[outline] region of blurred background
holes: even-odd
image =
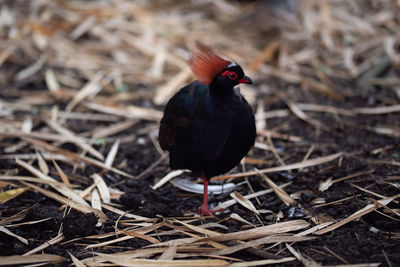
[[[89,82],[96,88],[83,93],[82,99],[92,98],[99,94],[113,96],[105,101],[110,105],[128,101],[139,101],[141,106],[165,104],[166,100],[179,88],[193,79],[187,63],[194,41],[200,41],[214,48],[221,54],[238,62],[257,83],[245,92],[253,103],[256,97],[273,96],[278,92],[296,99],[297,95],[311,97],[310,92],[324,102],[341,101],[356,94],[366,98],[359,105],[373,104],[377,101],[391,103],[399,100],[398,65],[400,60],[399,51],[399,0],[374,1],[318,0],[300,1],[288,0],[238,1],[219,0],[215,1],[198,0],[188,1],[126,1],[122,0],[64,1],[39,0],[35,1],[15,0],[3,0],[0,9],[0,87],[3,95],[11,96],[19,89],[30,90],[45,89],[56,98],[67,101],[75,96]],[[370,96],[378,91],[380,95]]]

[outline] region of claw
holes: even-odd
[[[210,210],[208,206],[209,205],[205,206],[202,205],[201,208],[201,216],[211,216],[215,217],[214,213],[222,212],[226,209],[216,209]]]

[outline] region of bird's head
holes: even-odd
[[[196,76],[199,81],[205,84],[212,85],[221,89],[231,89],[235,86],[241,83],[248,84],[252,84],[252,81],[249,77],[245,76],[243,69],[236,63],[224,59],[215,54],[211,49],[203,45],[197,44],[197,50],[192,56],[190,60],[190,65],[192,70]]]
[[[253,83],[251,79],[247,76],[245,76],[243,69],[236,63],[235,62],[231,62],[221,73],[214,77],[214,81],[218,82],[218,84],[225,85],[224,87],[233,87],[237,85],[242,83],[245,84],[251,84]]]

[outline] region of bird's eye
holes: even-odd
[[[237,78],[237,74],[233,72],[230,72],[228,77],[233,80]]]

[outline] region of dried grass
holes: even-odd
[[[121,193],[106,179],[108,171],[126,178],[140,179],[155,170],[167,157],[155,143],[155,148],[161,156],[139,175],[133,175],[126,161],[118,160],[119,152],[127,145],[145,135],[154,142],[157,124],[162,117],[161,106],[183,85],[194,79],[187,62],[193,42],[199,39],[240,63],[258,85],[242,91],[253,105],[257,103],[258,139],[254,150],[272,151],[275,157],[271,160],[256,153],[244,161],[249,165],[268,165],[259,170],[236,172],[215,178],[211,181],[261,175],[268,189],[246,195],[234,191],[231,199],[219,204],[217,209],[229,207],[238,203],[248,209],[250,218],[266,212],[260,204],[249,200],[273,192],[287,205],[295,205],[295,200],[283,189],[291,183],[278,185],[263,174],[286,171],[319,169],[320,174],[329,169],[339,167],[349,154],[336,150],[329,155],[314,156],[317,147],[311,144],[302,161],[296,161],[278,150],[274,141],[278,139],[288,141],[299,148],[308,138],[291,134],[290,125],[269,129],[266,120],[287,117],[300,119],[318,130],[332,131],[331,125],[318,119],[318,113],[328,113],[345,125],[358,116],[398,115],[400,107],[396,101],[385,98],[385,105],[369,107],[337,107],[331,104],[304,103],[296,98],[295,88],[331,99],[334,103],[352,95],[354,89],[344,82],[357,81],[356,86],[366,90],[371,86],[384,86],[400,95],[399,80],[393,73],[382,77],[383,70],[392,67],[398,69],[400,62],[398,47],[400,40],[398,14],[400,2],[385,0],[378,3],[343,1],[298,1],[293,9],[271,8],[265,0],[239,4],[233,1],[179,1],[171,2],[117,0],[113,1],[56,1],[44,0],[0,6],[0,121],[1,161],[15,161],[17,167],[0,171],[0,188],[10,185],[20,188],[0,193],[0,205],[16,197],[23,197],[28,188],[58,202],[61,208],[71,208],[83,213],[94,213],[102,224],[109,220],[105,213],[114,213],[120,216],[115,222],[115,232],[81,238],[79,245],[96,252],[69,255],[74,266],[225,266],[261,266],[298,260],[306,266],[320,266],[288,243],[301,242],[317,238],[380,208],[398,217],[398,211],[387,207],[390,202],[397,202],[398,195],[387,197],[355,185],[361,192],[380,197],[346,218],[313,225],[303,220],[280,221],[282,215],[274,214],[277,222],[266,225],[251,222],[235,214],[215,224],[204,224],[201,217],[165,218],[147,218],[132,213],[113,202]],[[51,245],[55,246],[65,238],[59,234],[21,256],[0,256],[0,265],[56,263],[67,260],[59,256],[39,253]],[[244,262],[233,254],[239,250],[267,252],[266,244],[274,245],[281,243],[295,256]],[[11,224],[25,218],[26,210],[0,220],[0,232],[27,244],[27,239],[14,233]],[[375,133],[395,137],[400,136],[399,125],[377,125],[358,126]],[[105,253],[123,240],[146,240],[151,245],[137,249],[118,247],[123,252]],[[275,102],[271,92],[277,81],[281,87],[272,94],[285,102],[288,108],[265,111],[265,107]],[[156,190],[184,172],[179,169],[159,178],[152,189]],[[328,190],[332,184],[374,172],[369,170],[324,182],[321,189]],[[92,168],[88,176],[92,184],[87,186],[75,178],[76,171]],[[226,232],[225,220],[236,220],[246,231]],[[400,162],[393,160],[367,160],[367,164],[399,166]],[[348,198],[313,206],[317,208],[340,204],[355,198]],[[179,185],[182,190],[202,192],[194,185]],[[89,126],[76,129],[82,120]],[[18,175],[24,171],[30,172],[32,176]],[[168,241],[161,242],[160,236],[168,236]],[[358,266],[378,266],[372,263]]]

